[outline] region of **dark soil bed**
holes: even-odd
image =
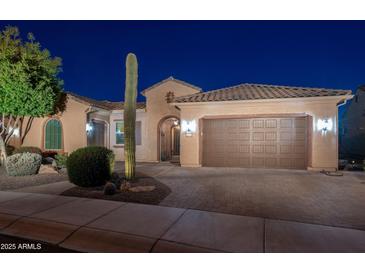
[[[92,187],[75,187],[67,190],[60,195],[68,196],[88,198],[101,199],[117,201],[130,202],[148,204],[158,205],[163,199],[169,195],[171,191],[170,188],[153,178],[137,172],[137,178],[135,182],[131,183],[131,187],[142,186],[153,186],[156,188],[152,191],[142,192],[120,191],[118,188],[117,191],[114,195],[104,195],[104,186]]]

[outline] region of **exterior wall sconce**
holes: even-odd
[[[325,119],[318,119],[317,124],[317,130],[322,132],[322,134],[326,134],[327,132],[332,130],[333,128],[333,124],[332,119],[327,119],[327,118]]]
[[[195,120],[188,121],[184,120],[183,120],[181,124],[182,132],[184,133],[186,137],[191,137],[196,131],[196,124]]]

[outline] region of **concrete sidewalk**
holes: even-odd
[[[51,243],[68,249],[85,252],[365,252],[365,231],[358,230],[251,217],[177,208],[80,198],[43,194],[12,192],[0,192],[0,234],[3,234]]]

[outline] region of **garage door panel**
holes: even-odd
[[[265,139],[265,133],[263,132],[253,132],[252,135],[252,141],[264,141]]]
[[[298,133],[294,133],[293,136],[293,141],[302,141],[306,139],[306,135],[305,137],[306,134],[303,132],[296,132]]]
[[[240,157],[238,162],[240,167],[251,167],[250,158],[251,157]]]
[[[238,152],[240,147],[239,144],[230,143],[232,144],[227,144],[225,150],[230,153],[233,153]]]
[[[208,166],[229,166],[252,167],[283,168],[288,168],[303,169],[306,167],[307,149],[307,132],[306,123],[307,119],[304,117],[295,117],[281,118],[269,117],[268,118],[236,119],[203,120],[203,165]]]
[[[252,157],[252,167],[265,167],[265,157]]]
[[[280,147],[280,153],[283,154],[288,154],[292,153],[293,149],[292,145],[285,145],[281,144],[279,145]]]
[[[239,147],[239,152],[242,154],[250,154],[250,144],[241,144]]]
[[[265,135],[265,141],[276,141],[277,139],[277,133],[275,132],[266,132]]]
[[[294,127],[297,129],[305,129],[306,127],[306,120],[304,119],[296,119],[292,120],[294,121]]]
[[[249,131],[251,128],[251,121],[247,119],[245,120],[239,120],[238,124],[239,130],[240,131]]]
[[[241,142],[244,141],[249,142],[250,140],[250,134],[251,136],[250,132],[240,132],[239,135],[239,139]]]
[[[280,128],[293,128],[293,123],[292,119],[280,119]]]
[[[275,119],[269,119],[265,120],[265,128],[277,128],[277,120]]]
[[[262,119],[255,119],[257,120],[253,120],[253,127],[254,129],[258,129],[262,128],[263,130],[265,121]]]
[[[264,144],[262,145],[253,145],[252,148],[252,153],[264,153],[265,151],[265,146]]]
[[[294,160],[294,164],[293,168],[297,169],[301,169],[304,165],[305,167],[305,159],[301,158],[302,159],[296,159]]]
[[[277,158],[265,158],[265,167],[272,168],[277,168]]]
[[[293,164],[293,160],[290,158],[280,158],[279,160],[279,164],[280,168],[292,168]]]
[[[265,145],[265,153],[268,154],[276,154],[277,152],[277,145]]]
[[[304,156],[306,149],[307,148],[303,145],[300,144],[296,145],[294,147],[294,153],[297,154],[303,154]]]
[[[292,133],[291,131],[280,131],[280,139],[279,137],[280,141],[291,141],[292,139],[293,134]]]

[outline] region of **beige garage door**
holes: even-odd
[[[280,168],[305,169],[307,166],[307,117],[297,117],[279,118],[272,117],[268,118],[232,119],[203,119],[203,166],[249,167]]]

